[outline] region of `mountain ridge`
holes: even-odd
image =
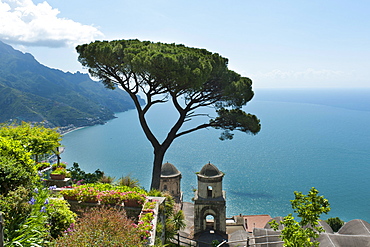
[[[114,113],[129,110],[135,107],[131,99],[127,93],[119,89],[114,90],[106,89],[102,83],[92,80],[88,74],[64,72],[57,69],[53,69],[41,64],[30,53],[23,53],[0,41],[0,122],[14,121],[43,122],[49,127],[65,127],[67,126],[80,127],[106,123],[107,120],[115,118]]]

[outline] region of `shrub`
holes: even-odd
[[[74,162],[76,163],[73,163],[72,167],[67,169],[71,174],[72,181],[75,183],[78,181],[83,181],[83,183],[94,183],[96,182],[103,177],[104,173],[98,169],[93,173],[87,173],[80,168],[78,163]]]
[[[139,180],[135,179],[128,175],[128,176],[121,177],[118,181],[118,185],[123,186],[127,186],[132,188],[136,187],[140,187]]]
[[[70,210],[70,206],[65,200],[55,199],[50,199],[49,204],[46,210],[46,211],[48,215],[48,221],[51,227],[50,231],[52,238],[56,238],[69,228],[71,224],[75,223],[76,214],[74,213]]]
[[[19,227],[24,221],[27,217],[31,211],[31,206],[28,202],[30,199],[30,193],[25,187],[19,186],[16,190],[12,190],[6,195],[8,196],[0,195],[0,211],[3,212],[4,222],[4,229],[5,239],[12,238],[12,236]]]
[[[30,205],[31,209],[29,213],[25,217],[23,216],[21,220],[18,224],[14,224],[16,223],[11,221],[9,226],[5,226],[5,238],[6,242],[5,245],[14,246],[48,246],[50,238],[50,224],[48,224],[48,216],[46,212],[47,207],[49,202],[48,198],[49,194],[47,190],[35,188],[31,196],[28,194],[29,198],[27,203]],[[10,229],[11,226],[13,230]]]
[[[98,195],[100,192],[100,197],[104,204],[111,204],[115,201],[119,199],[118,204],[124,200],[131,199],[135,199],[141,204],[145,203],[146,197],[146,193],[143,189],[137,188],[133,188],[125,186],[116,186],[109,184],[102,184],[96,183],[98,184],[88,184],[77,186],[72,189],[64,190],[61,191],[61,194],[66,197],[75,197],[76,200],[84,202],[93,201],[99,201]],[[109,196],[112,195],[111,202]]]
[[[101,183],[113,184],[113,183],[115,179],[115,177],[113,177],[104,175],[97,181]]]
[[[0,137],[0,194],[5,195],[12,190],[16,190],[19,185],[27,189],[32,188],[39,178],[37,175],[36,167],[34,166],[32,161],[29,157],[29,153],[27,153],[19,142],[11,140],[7,140],[4,138]]]
[[[344,220],[343,222],[340,218],[336,217],[334,218],[330,218],[326,220],[325,220],[330,226],[334,232],[338,232],[338,231],[344,224]]]
[[[67,167],[66,163],[62,162],[61,163],[57,164],[59,163],[56,163],[52,165],[52,169],[54,170],[61,167],[62,168],[66,168]]]
[[[57,167],[56,169],[51,172],[51,174],[56,174],[65,175],[67,177],[71,176],[70,175],[70,174],[65,168],[61,167]]]
[[[85,212],[83,216],[77,221],[73,228],[68,229],[67,232],[56,240],[55,246],[66,246],[70,247],[85,246],[113,246],[118,247],[122,246],[133,247],[145,246],[146,240],[142,238],[142,233],[140,229],[136,228],[132,221],[126,217],[125,212],[114,208],[96,207],[98,208],[93,208]]]
[[[98,201],[102,204],[118,204],[122,203],[123,199],[122,196],[122,192],[120,192],[113,190],[109,190],[111,191],[102,191],[98,193],[97,197]]]

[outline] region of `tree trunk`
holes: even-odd
[[[160,185],[161,169],[163,162],[164,157],[166,150],[163,150],[161,146],[160,149],[159,147],[160,150],[154,150],[154,158],[152,176],[151,189],[159,190]]]

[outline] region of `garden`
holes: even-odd
[[[93,173],[87,173],[81,169],[77,163],[69,167],[64,163],[57,161],[54,165],[45,161],[37,162],[51,155],[58,155],[57,149],[60,145],[61,136],[55,130],[51,130],[38,125],[34,126],[23,123],[19,125],[6,125],[0,126],[0,210],[3,220],[4,246],[138,246],[151,245],[162,246],[165,242],[169,243],[180,228],[184,227],[184,217],[182,211],[174,211],[174,199],[170,195],[155,191],[147,191],[141,188],[137,180],[128,176],[115,180],[114,178],[105,176],[103,171],[97,170]],[[72,184],[63,188],[47,185],[46,181],[50,180],[51,174],[60,174],[70,178]],[[164,201],[159,201],[157,197],[162,197]]]

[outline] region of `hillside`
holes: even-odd
[[[74,74],[50,68],[40,64],[31,54],[25,54],[0,41],[0,122],[4,122],[16,120],[24,121],[39,122],[46,121],[50,127],[60,127],[73,125],[74,127],[78,127],[104,123],[107,120],[114,118],[114,112],[120,112],[135,108],[132,101],[126,92],[122,90],[110,90],[105,88],[102,83],[91,80],[88,74],[83,74],[78,72]]]

